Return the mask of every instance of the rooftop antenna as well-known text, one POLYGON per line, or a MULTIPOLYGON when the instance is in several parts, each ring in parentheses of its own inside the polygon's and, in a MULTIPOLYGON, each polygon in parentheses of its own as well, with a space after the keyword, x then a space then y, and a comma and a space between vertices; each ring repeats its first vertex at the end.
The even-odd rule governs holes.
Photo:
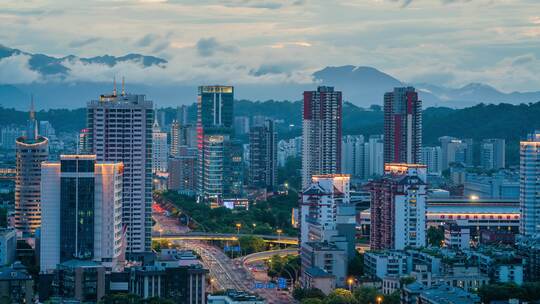
POLYGON ((122 90, 121 95, 124 96, 125 96, 125 80, 123 75, 122 80, 122 90))
POLYGON ((115 75, 113 78, 113 96, 117 96, 116 81, 115 75))
POLYGON ((35 120, 35 115, 34 102, 34 98, 32 93, 31 96, 31 100, 30 109, 29 113, 30 117, 31 120, 35 120))

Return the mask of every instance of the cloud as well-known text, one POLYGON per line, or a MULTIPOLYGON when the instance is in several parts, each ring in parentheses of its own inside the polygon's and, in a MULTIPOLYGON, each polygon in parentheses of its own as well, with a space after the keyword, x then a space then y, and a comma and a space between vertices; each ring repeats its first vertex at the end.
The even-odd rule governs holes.
POLYGON ((260 65, 257 69, 252 69, 249 74, 257 77, 265 75, 278 74, 290 74, 292 71, 297 70, 302 68, 302 64, 297 62, 283 62, 279 63, 274 63, 264 64, 260 65))
POLYGON ((236 47, 221 44, 214 36, 209 38, 201 38, 196 44, 196 49, 198 54, 203 57, 210 57, 217 53, 217 52, 221 52, 232 53, 236 51, 236 47))
POLYGON ((305 0, 291 0, 293 1, 287 0, 224 0, 220 3, 227 7, 242 7, 251 8, 268 9, 273 10, 282 8, 286 6, 292 5, 296 6, 305 4, 305 0))
POLYGON ((513 59, 511 63, 512 66, 519 66, 531 63, 531 62, 535 62, 537 60, 534 54, 526 54, 528 55, 519 56, 513 59))
POLYGON ((92 44, 101 40, 102 39, 97 37, 93 37, 87 39, 77 40, 70 42, 68 46, 72 48, 79 48, 87 45, 92 44))
POLYGON ((406 7, 414 0, 388 0, 392 2, 400 3, 402 7, 406 7))
POLYGON ((22 54, 17 55, 13 55, 9 57, 6 57, 0 60, 0 83, 9 84, 14 84, 29 83, 34 82, 40 80, 40 75, 38 72, 31 70, 29 66, 29 62, 30 56, 22 54))
POLYGON ((143 47, 147 47, 149 46, 160 38, 158 35, 150 33, 142 37, 137 41, 135 43, 136 46, 143 47))

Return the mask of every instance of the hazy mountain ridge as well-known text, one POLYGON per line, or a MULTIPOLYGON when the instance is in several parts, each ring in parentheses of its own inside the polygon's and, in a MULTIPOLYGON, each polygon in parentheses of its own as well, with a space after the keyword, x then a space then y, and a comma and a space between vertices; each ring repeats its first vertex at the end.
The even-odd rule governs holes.
MULTIPOLYGON (((382 105, 384 93, 390 91, 397 86, 413 85, 418 89, 425 108, 434 106, 456 108, 462 108, 481 103, 509 103, 514 104, 535 102, 540 101, 540 91, 532 92, 502 92, 486 84, 472 83, 459 88, 451 88, 436 84, 424 83, 409 84, 375 68, 366 66, 343 65, 345 66, 329 66, 313 73, 313 83, 277 83, 273 84, 263 83, 244 84, 235 82, 231 78, 229 85, 235 85, 236 99, 259 100, 301 100, 303 90, 314 90, 318 84, 332 86, 343 92, 344 100, 361 107, 368 107, 373 104, 382 105)), ((70 71, 68 63, 94 64, 111 67, 122 63, 135 63, 142 69, 155 66, 165 69, 168 63, 165 59, 137 54, 129 54, 119 57, 106 55, 87 58, 71 55, 63 57, 55 57, 42 54, 34 54, 0 45, 0 61, 12 56, 23 55, 29 57, 28 64, 32 70, 43 76, 41 81, 12 85, 0 84, 0 105, 24 109, 29 102, 31 93, 35 96, 37 108, 75 108, 84 106, 86 102, 112 90, 112 83, 85 81, 67 81, 70 71)), ((160 106, 176 106, 182 104, 190 104, 196 100, 197 84, 187 83, 165 83, 151 86, 143 83, 133 83, 126 74, 128 92, 143 94, 160 106)))
POLYGON ((70 69, 66 66, 66 62, 70 62, 79 61, 85 64, 102 64, 111 67, 119 63, 131 61, 140 64, 142 68, 153 66, 153 65, 163 67, 167 64, 167 60, 152 56, 147 56, 133 53, 118 57, 109 55, 105 55, 86 58, 72 55, 61 57, 55 57, 42 54, 34 54, 16 49, 0 45, 0 60, 8 57, 20 55, 25 55, 30 57, 29 61, 29 65, 31 69, 38 72, 44 76, 50 76, 54 75, 59 76, 65 76, 69 73, 70 69))

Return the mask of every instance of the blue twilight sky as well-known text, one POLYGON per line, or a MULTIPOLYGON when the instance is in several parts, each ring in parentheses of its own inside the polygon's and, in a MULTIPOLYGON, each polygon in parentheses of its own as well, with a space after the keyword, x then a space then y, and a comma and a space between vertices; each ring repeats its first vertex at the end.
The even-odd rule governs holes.
MULTIPOLYGON (((124 63, 111 68, 99 65, 86 65, 79 62, 68 63, 71 71, 68 81, 91 80, 109 81, 113 74, 127 74, 132 81, 152 83, 196 83, 202 79, 208 82, 235 79, 235 83, 310 83, 312 72, 324 67, 349 64, 375 67, 406 82, 426 82, 457 87, 472 82, 484 82, 505 91, 540 89, 540 0, 213 0, 0 0, 0 44, 25 51, 63 57, 70 54, 79 56, 118 55, 137 53, 165 58, 170 62, 165 69, 156 67, 143 69, 137 64, 124 63)), ((28 56, 16 56, 0 60, 0 83, 21 83, 46 80, 27 68, 28 56)))

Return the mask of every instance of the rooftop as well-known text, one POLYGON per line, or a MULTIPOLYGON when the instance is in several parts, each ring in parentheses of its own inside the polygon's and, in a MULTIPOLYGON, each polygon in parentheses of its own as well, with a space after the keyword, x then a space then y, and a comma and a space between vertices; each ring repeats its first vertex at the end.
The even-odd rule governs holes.
POLYGON ((421 292, 420 297, 427 299, 432 303, 437 304, 471 304, 480 303, 480 299, 477 295, 469 293, 462 289, 456 288, 446 285, 442 285, 434 287, 421 292))

